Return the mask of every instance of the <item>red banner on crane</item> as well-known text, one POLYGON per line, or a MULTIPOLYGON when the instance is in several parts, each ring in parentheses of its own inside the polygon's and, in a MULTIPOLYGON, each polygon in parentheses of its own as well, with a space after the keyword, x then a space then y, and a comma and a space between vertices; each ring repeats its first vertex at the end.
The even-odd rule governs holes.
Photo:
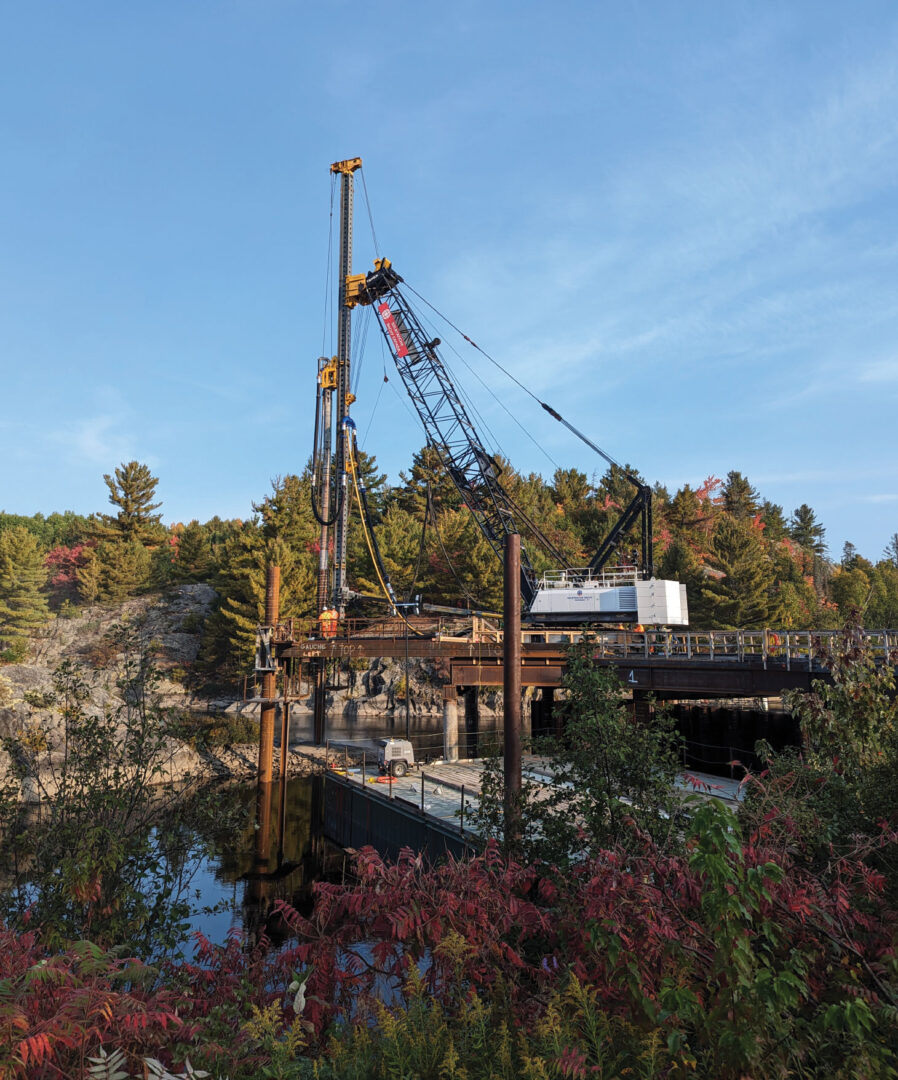
POLYGON ((381 317, 397 357, 403 357, 408 355, 409 350, 396 323, 392 312, 387 303, 384 302, 378 306, 378 312, 381 317))

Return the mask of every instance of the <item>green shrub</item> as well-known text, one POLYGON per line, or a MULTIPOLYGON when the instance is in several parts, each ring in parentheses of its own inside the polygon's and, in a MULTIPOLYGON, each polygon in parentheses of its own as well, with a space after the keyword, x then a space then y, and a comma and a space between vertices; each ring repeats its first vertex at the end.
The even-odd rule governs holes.
POLYGON ((6 639, 6 646, 0 654, 0 662, 14 664, 22 663, 27 657, 29 650, 29 641, 25 638, 6 639))
POLYGON ((245 715, 228 713, 206 714, 183 711, 170 722, 169 731, 172 736, 196 749, 251 744, 259 741, 259 723, 257 719, 245 715))
POLYGON ((201 633, 205 624, 205 616, 197 612, 190 612, 184 617, 181 627, 181 631, 185 633, 196 634, 201 633))

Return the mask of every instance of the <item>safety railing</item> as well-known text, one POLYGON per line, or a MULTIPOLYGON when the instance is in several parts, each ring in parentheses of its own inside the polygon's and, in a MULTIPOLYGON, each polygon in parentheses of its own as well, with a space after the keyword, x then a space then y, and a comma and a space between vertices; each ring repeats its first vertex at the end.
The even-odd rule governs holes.
MULTIPOLYGON (((839 631, 776 630, 642 631, 619 630, 594 632, 581 629, 554 629, 550 631, 543 628, 522 631, 523 644, 564 646, 589 638, 595 659, 614 660, 659 659, 743 662, 761 662, 764 667, 805 668, 822 668, 821 655, 840 635, 839 631)), ((898 663, 898 630, 871 631, 865 635, 875 660, 886 663, 898 663)), ((502 630, 496 630, 491 640, 501 642, 503 638, 502 630)))
POLYGON ((368 637, 388 639, 404 639, 407 635, 414 637, 422 634, 428 637, 438 637, 458 630, 459 621, 465 621, 470 628, 471 619, 458 616, 411 616, 407 621, 400 617, 387 616, 378 618, 351 618, 323 623, 313 618, 287 618, 271 628, 271 641, 277 645, 313 639, 344 640, 368 637))
POLYGON ((540 589, 548 589, 576 587, 585 584, 611 588, 634 585, 639 578, 639 574, 636 568, 628 566, 610 566, 596 572, 589 568, 567 568, 563 570, 549 571, 544 573, 539 583, 540 589))
MULTIPOLYGON (((574 628, 554 627, 524 627, 521 634, 523 645, 567 646, 589 636, 596 659, 622 660, 658 658, 680 660, 759 662, 765 667, 804 668, 820 666, 820 654, 839 637, 840 631, 767 629, 759 630, 585 630, 582 626, 574 628)), ((349 619, 337 624, 326 640, 346 641, 368 638, 397 641, 405 639, 409 627, 401 618, 349 619)), ((271 628, 271 643, 282 644, 321 638, 320 628, 313 619, 287 619, 271 628)), ((898 630, 867 630, 865 637, 878 662, 898 663, 898 630)), ((438 640, 442 637, 458 640, 459 619, 442 616, 412 621, 413 630, 438 640)), ((505 632, 492 620, 474 618, 465 640, 475 644, 502 644, 505 632)))

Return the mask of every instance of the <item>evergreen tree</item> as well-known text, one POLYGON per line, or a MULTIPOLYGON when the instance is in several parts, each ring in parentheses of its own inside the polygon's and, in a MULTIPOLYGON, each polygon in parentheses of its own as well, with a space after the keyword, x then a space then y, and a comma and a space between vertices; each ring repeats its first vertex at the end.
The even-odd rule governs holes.
POLYGON ((426 491, 430 488, 432 502, 437 509, 457 509, 461 503, 461 499, 435 448, 427 445, 414 454, 411 470, 407 473, 401 470, 399 474, 402 485, 393 492, 401 507, 419 520, 423 520, 426 506, 426 491))
MULTIPOLYGON (((641 482, 641 478, 637 470, 626 463, 623 467, 611 464, 595 488, 595 494, 588 508, 582 515, 581 533, 583 546, 588 559, 592 557, 616 523, 621 513, 635 497, 636 490, 630 476, 641 482)), ((612 562, 627 561, 638 547, 638 523, 626 535, 620 538, 617 556, 612 556, 612 562)))
POLYGON ((888 560, 898 569, 898 533, 893 533, 889 541, 884 550, 883 554, 884 558, 888 560))
POLYGON ((268 565, 280 566, 280 619, 312 614, 315 598, 308 577, 298 565, 293 550, 281 539, 266 540, 246 533, 243 555, 238 565, 231 564, 232 583, 218 613, 218 623, 227 641, 226 668, 236 673, 250 671, 255 650, 257 628, 265 620, 268 565))
POLYGON ((767 500, 763 500, 760 507, 761 519, 765 527, 764 535, 767 540, 777 542, 788 536, 788 525, 784 515, 782 506, 771 502, 767 500))
POLYGON ((314 517, 311 504, 311 474, 307 469, 302 476, 288 475, 273 481, 272 493, 254 508, 261 516, 261 536, 266 541, 282 541, 290 551, 292 572, 294 576, 295 606, 292 615, 311 614, 315 606, 319 536, 319 526, 314 517))
POLYGON ((703 593, 706 580, 701 564, 693 551, 683 540, 674 539, 661 558, 656 569, 659 579, 678 581, 686 586, 690 626, 701 628, 707 625, 709 615, 708 606, 703 593))
POLYGON ((683 539, 691 546, 696 547, 705 543, 705 534, 709 525, 712 509, 703 502, 695 491, 687 484, 676 492, 665 511, 665 517, 673 536, 683 539))
POLYGON ((712 538, 710 565, 715 575, 708 580, 702 590, 703 599, 708 603, 711 625, 722 629, 759 628, 764 626, 768 618, 769 595, 772 583, 770 566, 757 531, 729 515, 721 515, 712 538))
POLYGON ((79 599, 84 603, 89 605, 97 602, 100 598, 101 578, 101 565, 96 555, 96 543, 92 542, 83 550, 81 563, 76 570, 77 587, 79 599))
POLYGON ((723 490, 723 506, 726 511, 741 521, 746 521, 754 517, 759 511, 759 493, 740 472, 735 470, 729 472, 723 490))
POLYGON ((854 568, 858 555, 855 545, 849 541, 845 541, 843 545, 843 549, 841 561, 841 566, 845 569, 850 570, 854 568))
POLYGON ((550 490, 554 502, 560 506, 565 516, 574 520, 585 512, 594 493, 586 474, 574 468, 566 469, 558 468, 554 473, 550 490))
POLYGON ((48 576, 41 547, 37 539, 25 526, 19 525, 0 532, 0 632, 7 641, 24 638, 47 620, 49 614, 47 598, 44 591, 48 576))
POLYGON ((79 592, 87 603, 98 601, 114 603, 128 598, 150 586, 153 563, 150 551, 137 541, 102 541, 94 548, 85 549, 85 565, 78 569, 79 592))
MULTIPOLYGON (((398 600, 405 600, 410 590, 420 593, 426 567, 426 549, 419 562, 418 556, 420 548, 422 527, 415 517, 394 502, 387 509, 382 522, 374 532, 387 575, 398 600)), ((383 594, 369 554, 366 548, 364 563, 355 568, 355 581, 360 590, 379 596, 383 594)))
POLYGON ((177 544, 172 567, 172 575, 175 580, 181 582, 192 582, 207 581, 212 573, 214 563, 209 531, 195 519, 177 531, 177 544))
POLYGON ((807 550, 821 556, 825 553, 826 547, 824 542, 825 528, 817 521, 815 513, 811 507, 806 504, 803 504, 794 510, 789 529, 790 535, 794 541, 807 550))
POLYGON ((379 472, 375 456, 360 450, 357 453, 357 467, 359 482, 365 489, 368 508, 375 525, 380 523, 388 501, 390 492, 386 482, 388 477, 385 473, 379 472))
POLYGON ((468 510, 463 509, 439 514, 433 537, 428 545, 428 564, 423 583, 426 595, 434 598, 436 603, 451 605, 461 602, 494 610, 500 610, 503 592, 501 564, 468 510))
POLYGON ((104 480, 109 490, 109 503, 119 508, 117 515, 99 514, 95 531, 98 539, 116 542, 135 542, 148 546, 161 542, 165 536, 160 514, 154 513, 162 504, 153 500, 158 482, 147 466, 136 461, 132 461, 115 468, 114 476, 104 475, 104 480))

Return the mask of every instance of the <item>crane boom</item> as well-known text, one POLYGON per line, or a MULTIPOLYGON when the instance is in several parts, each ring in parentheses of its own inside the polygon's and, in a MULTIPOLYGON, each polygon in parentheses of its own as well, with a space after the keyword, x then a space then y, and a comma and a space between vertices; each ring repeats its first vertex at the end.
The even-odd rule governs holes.
MULTIPOLYGON (((515 506, 500 482, 501 467, 487 451, 436 349, 440 339, 431 340, 398 288, 402 280, 386 259, 375 262, 375 272, 348 277, 345 294, 356 302, 375 306, 380 327, 393 354, 396 366, 424 427, 428 443, 434 447, 466 506, 475 516, 482 533, 501 562, 505 536, 519 531, 515 518, 515 506)), ((521 551, 521 584, 523 601, 529 606, 536 594, 536 575, 526 553, 521 551)))

